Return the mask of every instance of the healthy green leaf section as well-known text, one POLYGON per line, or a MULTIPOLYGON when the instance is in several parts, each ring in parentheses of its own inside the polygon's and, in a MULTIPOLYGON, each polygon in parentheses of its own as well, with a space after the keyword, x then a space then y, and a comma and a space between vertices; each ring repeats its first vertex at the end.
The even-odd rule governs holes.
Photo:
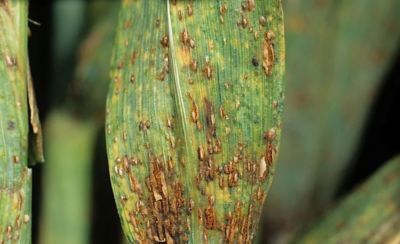
POLYGON ((111 181, 123 228, 130 242, 149 243, 156 242, 179 243, 251 243, 254 239, 263 203, 272 180, 281 131, 281 114, 283 105, 282 80, 284 69, 284 41, 282 9, 280 0, 247 1, 133 1, 125 0, 121 9, 112 61, 111 82, 107 104, 106 125, 107 146, 111 181))
POLYGON ((320 221, 314 225, 314 228, 301 239, 298 243, 399 243, 400 239, 400 173, 400 157, 396 157, 388 162, 373 176, 359 188, 340 203, 336 208, 320 221))
POLYGON ((31 170, 27 168, 28 162, 28 128, 29 122, 28 118, 27 95, 27 80, 29 75, 28 68, 27 45, 28 6, 27 1, 19 0, 4 0, 0 2, 0 243, 30 243, 31 237, 31 227, 30 223, 31 215, 31 170))

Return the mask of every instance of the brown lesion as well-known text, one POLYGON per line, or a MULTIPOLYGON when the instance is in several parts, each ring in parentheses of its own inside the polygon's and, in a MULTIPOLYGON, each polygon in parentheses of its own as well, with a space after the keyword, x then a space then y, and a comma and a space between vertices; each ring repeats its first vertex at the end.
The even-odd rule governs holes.
POLYGON ((249 11, 249 12, 254 10, 256 6, 255 0, 244 0, 241 5, 243 11, 249 11))
POLYGON ((270 30, 271 31, 266 32, 264 36, 263 45, 263 61, 262 65, 265 73, 267 76, 271 76, 272 74, 273 67, 275 62, 275 57, 274 44, 273 42, 275 38, 275 34, 270 30))
POLYGON ((214 72, 212 67, 209 61, 207 59, 205 63, 205 64, 202 71, 203 71, 203 73, 204 77, 208 79, 209 80, 211 80, 213 78, 213 74, 214 72))
POLYGON ((211 137, 215 138, 217 137, 216 130, 216 120, 214 111, 214 107, 212 103, 206 98, 204 98, 205 109, 205 113, 207 128, 207 138, 210 139, 211 137))

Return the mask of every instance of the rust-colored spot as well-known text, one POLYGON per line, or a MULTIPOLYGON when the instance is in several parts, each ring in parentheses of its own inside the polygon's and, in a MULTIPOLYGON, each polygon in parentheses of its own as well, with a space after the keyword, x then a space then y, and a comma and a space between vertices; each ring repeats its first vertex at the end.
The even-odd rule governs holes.
POLYGON ((192 104, 192 108, 191 113, 192 122, 197 123, 199 118, 199 110, 197 105, 193 100, 192 104))
POLYGON ((183 15, 182 10, 178 10, 178 19, 181 21, 183 19, 183 15))
POLYGON ((197 61, 194 59, 192 59, 190 63, 190 67, 193 72, 197 72, 197 61))
POLYGON ((133 174, 134 173, 130 173, 128 174, 129 176, 129 184, 131 191, 137 193, 137 194, 142 195, 143 193, 142 188, 140 184, 133 174))
POLYGON ((133 73, 130 77, 130 82, 133 84, 135 82, 136 78, 134 74, 133 73))
POLYGON ((161 71, 159 75, 158 76, 158 80, 162 81, 165 80, 166 77, 169 72, 169 59, 167 55, 164 58, 163 66, 161 71))
POLYGON ((227 115, 223 106, 221 105, 219 110, 220 114, 220 117, 223 119, 227 119, 227 115))
POLYGON ((259 24, 264 27, 266 25, 267 21, 265 17, 264 16, 260 16, 259 20, 259 24))
POLYGON ((13 157, 13 163, 18 164, 20 161, 20 159, 18 155, 13 155, 12 159, 13 157))
POLYGON ((11 67, 16 66, 16 60, 15 58, 10 56, 11 55, 5 54, 5 62, 8 67, 11 67))
POLYGON ((124 67, 124 63, 125 62, 122 61, 118 62, 117 67, 117 69, 122 69, 124 67))
POLYGON ((223 15, 226 13, 227 9, 228 9, 226 4, 225 3, 221 5, 219 9, 220 14, 223 15))
POLYGON ((203 147, 200 145, 198 148, 197 153, 198 151, 198 158, 200 161, 204 161, 205 157, 205 155, 203 147))
POLYGON ((167 126, 169 129, 173 129, 174 125, 173 124, 173 118, 169 117, 167 119, 167 126))
POLYGON ((260 188, 262 187, 258 187, 256 195, 256 197, 258 201, 263 201, 264 199, 264 195, 265 197, 264 191, 260 188))
POLYGON ((243 10, 246 11, 251 11, 255 9, 256 5, 255 0, 246 0, 242 2, 242 6, 241 4, 243 10))
POLYGON ((139 126, 139 130, 145 132, 150 129, 150 121, 148 120, 144 120, 146 121, 140 121, 139 126))
POLYGON ((265 156, 264 156, 269 166, 270 164, 270 167, 273 163, 274 159, 274 153, 275 155, 277 151, 273 144, 270 141, 268 144, 267 142, 266 153, 265 151, 265 156))
POLYGON ((206 98, 204 99, 205 105, 205 113, 207 125, 208 132, 209 136, 216 137, 216 126, 214 110, 212 103, 206 98))
POLYGON ((249 21, 246 16, 242 15, 241 14, 241 18, 237 21, 237 24, 238 26, 243 28, 244 29, 249 26, 249 21))
POLYGON ((181 41, 183 45, 189 48, 193 48, 192 49, 195 47, 195 43, 193 39, 190 36, 187 30, 188 29, 184 29, 181 33, 181 41))
POLYGON ((131 55, 130 61, 131 65, 134 65, 136 61, 138 55, 136 51, 133 51, 131 55))
POLYGON ((263 64, 262 64, 264 71, 267 76, 270 76, 272 73, 272 69, 275 61, 275 57, 273 41, 275 37, 274 33, 272 31, 268 31, 264 36, 263 49, 263 64))
POLYGON ((161 38, 160 42, 163 47, 166 48, 169 46, 169 40, 167 35, 165 35, 161 38))
POLYGON ((264 138, 267 142, 271 142, 275 140, 276 136, 276 132, 275 128, 271 128, 271 129, 264 133, 264 138))
POLYGON ((127 29, 131 28, 132 27, 132 23, 131 20, 125 20, 124 24, 124 28, 127 29))
POLYGON ((211 80, 213 76, 213 70, 209 62, 207 61, 203 69, 203 73, 205 77, 209 80, 211 80))
POLYGON ((197 121, 196 126, 198 130, 201 130, 203 127, 202 123, 199 121, 197 121))
POLYGON ((188 16, 192 16, 194 11, 193 12, 193 8, 192 4, 188 4, 187 7, 187 12, 188 16))

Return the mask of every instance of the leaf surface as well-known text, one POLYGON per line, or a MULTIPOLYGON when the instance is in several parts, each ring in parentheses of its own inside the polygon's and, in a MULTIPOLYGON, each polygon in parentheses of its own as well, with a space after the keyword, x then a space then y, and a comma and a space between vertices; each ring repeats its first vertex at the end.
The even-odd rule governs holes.
POLYGON ((113 189, 124 231, 131 242, 204 243, 210 242, 249 243, 254 240, 261 209, 272 180, 281 131, 280 118, 283 106, 282 79, 284 68, 284 40, 281 2, 277 0, 259 1, 155 1, 124 1, 121 11, 113 57, 111 76, 112 80, 107 105, 106 133, 110 173, 113 189))

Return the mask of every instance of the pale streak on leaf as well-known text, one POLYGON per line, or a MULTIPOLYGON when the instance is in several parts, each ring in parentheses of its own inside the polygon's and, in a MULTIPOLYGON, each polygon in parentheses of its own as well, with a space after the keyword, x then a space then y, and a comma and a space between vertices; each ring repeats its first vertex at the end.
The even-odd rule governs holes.
POLYGON ((44 162, 43 144, 42 133, 42 129, 39 116, 37 104, 35 96, 35 92, 33 87, 33 83, 31 74, 30 69, 28 69, 27 86, 28 95, 28 99, 30 115, 30 122, 33 134, 33 138, 30 139, 33 144, 31 145, 32 149, 33 152, 32 152, 35 162, 31 162, 29 163, 33 165, 37 162, 44 162))

